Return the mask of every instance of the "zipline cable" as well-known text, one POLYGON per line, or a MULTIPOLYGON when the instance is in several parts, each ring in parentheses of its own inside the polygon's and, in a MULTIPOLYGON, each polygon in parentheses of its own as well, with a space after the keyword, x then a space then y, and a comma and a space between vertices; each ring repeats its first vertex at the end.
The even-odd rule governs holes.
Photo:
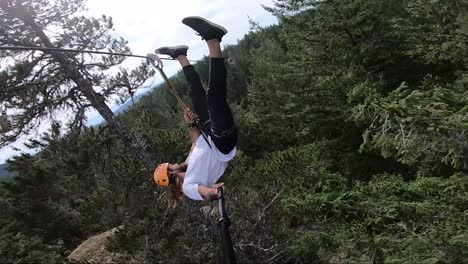
MULTIPOLYGON (((118 53, 102 51, 82 50, 76 49, 54 48, 50 48, 31 46, 0 46, 0 50, 28 50, 49 51, 65 52, 82 53, 100 54, 107 55, 114 55, 130 57, 143 58, 148 59, 148 57, 147 56, 122 53, 118 53)), ((162 60, 172 60, 174 59, 166 58, 159 58, 162 60)))
POLYGON ((155 54, 149 53, 147 56, 122 53, 118 53, 102 51, 83 50, 75 49, 55 48, 51 48, 32 46, 0 46, 0 50, 23 50, 23 51, 27 50, 50 51, 63 52, 86 53, 94 54, 113 55, 131 57, 148 59, 152 64, 159 72, 163 78, 167 85, 169 89, 176 98, 179 104, 184 111, 186 111, 189 109, 178 94, 170 82, 166 74, 162 69, 163 65, 161 60, 175 60, 168 58, 161 58, 155 54))

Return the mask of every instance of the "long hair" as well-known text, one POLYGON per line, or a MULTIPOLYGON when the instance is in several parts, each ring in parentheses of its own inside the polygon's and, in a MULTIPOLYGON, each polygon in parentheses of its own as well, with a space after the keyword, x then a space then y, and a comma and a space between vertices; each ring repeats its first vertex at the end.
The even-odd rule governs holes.
POLYGON ((173 175, 170 180, 170 184, 167 188, 167 192, 168 206, 173 208, 177 208, 176 207, 184 202, 184 198, 183 194, 182 187, 183 182, 175 175, 173 175))

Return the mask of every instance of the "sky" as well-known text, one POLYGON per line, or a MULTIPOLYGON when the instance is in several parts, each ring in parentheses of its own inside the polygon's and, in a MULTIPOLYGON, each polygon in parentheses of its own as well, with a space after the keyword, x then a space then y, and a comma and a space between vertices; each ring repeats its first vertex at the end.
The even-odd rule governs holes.
MULTIPOLYGON (((168 0, 164 1, 158 0, 133 0, 129 1, 113 0, 88 0, 86 14, 97 17, 103 15, 112 16, 114 24, 114 35, 122 37, 128 41, 128 45, 134 54, 143 55, 154 53, 155 49, 162 46, 183 45, 189 46, 188 57, 192 60, 198 60, 209 53, 206 45, 199 36, 195 35, 194 31, 181 23, 182 18, 189 16, 201 16, 226 28, 229 32, 223 39, 222 44, 236 44, 250 29, 249 19, 262 26, 266 26, 277 23, 277 19, 269 13, 263 9, 262 5, 273 6, 273 0, 168 0)), ((41 127, 7 147, 0 149, 0 164, 4 163, 7 159, 18 153, 13 147, 25 151, 21 144, 28 138, 35 138, 47 128, 46 121, 41 127)), ((170 76, 179 70, 178 64, 172 61, 164 62, 164 71, 170 76)), ((131 68, 141 63, 140 59, 128 58, 122 66, 131 68)), ((94 110, 86 114, 90 120, 98 120, 99 116, 94 110)), ((156 76, 148 82, 156 84, 162 81, 161 76, 156 76)), ((119 108, 116 104, 111 102, 112 109, 119 108)), ((148 89, 143 88, 136 94, 144 92, 148 89)))

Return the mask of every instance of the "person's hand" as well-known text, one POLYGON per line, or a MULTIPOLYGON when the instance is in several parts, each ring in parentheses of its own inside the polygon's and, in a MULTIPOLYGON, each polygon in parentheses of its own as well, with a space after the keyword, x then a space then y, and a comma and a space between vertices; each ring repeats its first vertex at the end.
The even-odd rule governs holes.
POLYGON ((170 164, 169 162, 169 170, 174 171, 179 169, 179 164, 175 163, 176 164, 170 164))
POLYGON ((212 186, 212 188, 216 190, 216 193, 220 187, 223 189, 224 192, 225 186, 224 188, 224 183, 218 183, 212 186))
POLYGON ((184 113, 184 119, 187 125, 192 126, 198 124, 199 120, 198 116, 191 111, 190 110, 186 110, 184 113))
POLYGON ((218 189, 221 188, 223 189, 223 193, 225 189, 224 184, 225 183, 218 183, 216 184, 211 187, 210 196, 211 200, 215 200, 218 199, 218 189))
POLYGON ((178 174, 176 173, 180 172, 181 169, 180 166, 181 168, 180 164, 170 164, 169 162, 169 169, 168 173, 171 175, 178 174))

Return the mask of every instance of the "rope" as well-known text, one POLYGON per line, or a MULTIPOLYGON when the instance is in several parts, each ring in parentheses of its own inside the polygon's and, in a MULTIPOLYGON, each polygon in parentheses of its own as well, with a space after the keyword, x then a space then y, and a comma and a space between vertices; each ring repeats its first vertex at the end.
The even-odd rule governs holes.
POLYGON ((165 73, 163 69, 163 64, 160 57, 155 54, 150 53, 146 56, 151 63, 159 72, 163 78, 167 86, 172 93, 176 98, 178 102, 178 103, 184 112, 188 110, 189 109, 182 99, 179 95, 178 93, 171 83, 169 79, 165 73))
POLYGON ((159 71, 166 83, 172 93, 176 98, 179 104, 184 112, 188 110, 189 109, 177 92, 170 82, 167 76, 164 71, 160 67, 156 67, 158 71, 159 71))

